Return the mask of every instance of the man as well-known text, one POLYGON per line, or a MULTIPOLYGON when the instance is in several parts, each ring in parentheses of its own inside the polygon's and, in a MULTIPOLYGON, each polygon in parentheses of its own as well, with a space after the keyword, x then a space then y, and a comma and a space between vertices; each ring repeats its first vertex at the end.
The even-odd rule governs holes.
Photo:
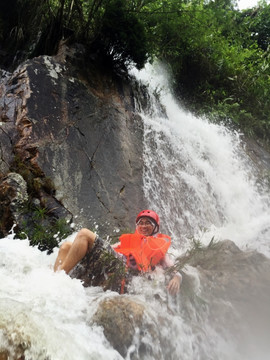
MULTIPOLYGON (((159 217, 153 210, 143 210, 136 216, 136 230, 134 234, 125 234, 119 237, 120 242, 107 246, 104 241, 91 231, 85 228, 81 229, 78 233, 73 243, 69 242, 63 243, 60 248, 54 267, 54 271, 63 270, 68 273, 83 259, 87 257, 94 258, 94 266, 97 266, 102 254, 106 252, 111 254, 115 258, 121 259, 126 265, 127 270, 131 269, 140 272, 148 272, 153 270, 156 266, 160 266, 164 269, 173 266, 173 262, 168 255, 167 251, 170 245, 170 237, 164 234, 158 234, 160 223, 159 217)), ((167 288, 171 295, 176 295, 179 291, 182 279, 180 272, 173 272, 173 277, 169 282, 167 288)))

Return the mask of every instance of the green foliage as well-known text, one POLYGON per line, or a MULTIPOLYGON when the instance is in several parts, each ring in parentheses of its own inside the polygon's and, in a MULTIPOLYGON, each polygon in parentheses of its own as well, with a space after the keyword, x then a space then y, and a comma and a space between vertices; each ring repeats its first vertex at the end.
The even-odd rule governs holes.
MULTIPOLYGON (((18 155, 16 154, 11 170, 21 175, 27 183, 27 191, 29 198, 29 200, 27 204, 19 210, 19 216, 17 220, 17 226, 15 230, 18 237, 22 239, 29 238, 30 242, 30 245, 37 246, 41 250, 45 250, 50 253, 54 247, 58 246, 59 242, 71 233, 72 231, 64 218, 60 219, 53 214, 54 212, 52 208, 48 209, 45 205, 36 204, 43 195, 50 196, 54 194, 55 190, 54 185, 51 179, 45 176, 39 170, 28 163, 22 161, 18 155)), ((41 201, 46 204, 46 200, 41 201)))
POLYGON ((121 260, 117 258, 110 252, 103 251, 103 252, 99 260, 100 264, 101 263, 105 273, 106 273, 106 277, 103 281, 103 285, 104 289, 108 289, 116 291, 120 291, 121 285, 122 280, 126 277, 126 270, 125 265, 122 260, 121 260))
POLYGON ((30 245, 34 246, 38 246, 39 249, 43 251, 45 250, 51 253, 55 247, 57 247, 60 241, 62 240, 72 233, 72 230, 68 224, 65 219, 58 219, 50 217, 46 208, 43 208, 39 206, 34 206, 30 203, 21 210, 20 216, 24 218, 17 232, 17 237, 21 239, 29 238, 30 245))
POLYGON ((2 32, 3 44, 13 55, 23 52, 22 58, 37 56, 43 54, 53 55, 57 52, 60 41, 64 39, 72 43, 81 42, 90 48, 90 50, 100 56, 99 60, 106 59, 112 66, 121 67, 133 63, 140 68, 144 66, 147 58, 147 42, 145 29, 136 12, 129 11, 134 7, 132 3, 125 0, 48 0, 41 1, 36 0, 13 0, 14 6, 5 8, 6 15, 15 21, 4 24, 2 32))
POLYGON ((267 51, 268 47, 270 44, 270 5, 267 5, 266 1, 260 1, 259 6, 252 9, 247 9, 240 13, 238 18, 238 22, 241 27, 246 29, 246 33, 241 36, 245 35, 248 40, 249 38, 251 43, 255 41, 262 50, 267 51))
POLYGON ((155 7, 149 15, 148 22, 155 34, 155 46, 153 50, 156 56, 169 64, 174 78, 174 89, 186 106, 199 115, 206 115, 216 121, 224 121, 239 127, 248 134, 260 136, 265 139, 270 135, 270 110, 269 97, 270 87, 269 50, 265 50, 269 42, 269 16, 270 6, 262 2, 258 9, 242 13, 234 9, 234 4, 229 1, 202 2, 191 1, 187 2, 177 0, 173 1, 163 1, 158 11, 155 7))
POLYGON ((135 13, 128 11, 127 2, 122 0, 112 0, 106 5, 99 34, 96 43, 105 55, 107 59, 110 59, 113 64, 117 64, 117 66, 123 67, 126 65, 134 63, 139 69, 143 67, 147 59, 146 53, 147 53, 146 33, 143 24, 136 15, 135 13))
POLYGON ((191 264, 191 259, 200 257, 209 252, 209 250, 219 247, 219 243, 215 241, 214 237, 212 237, 212 238, 207 246, 203 245, 200 240, 192 239, 190 250, 189 248, 184 255, 176 259, 175 265, 172 267, 168 269, 168 273, 170 273, 174 271, 179 271, 183 269, 187 264, 191 264))
POLYGON ((174 80, 175 93, 180 97, 187 107, 199 115, 206 115, 216 121, 222 120, 241 128, 248 134, 268 138, 270 134, 270 106, 269 102, 270 82, 269 54, 270 24, 270 5, 262 0, 256 8, 241 11, 237 10, 235 0, 215 0, 211 1, 195 0, 40 0, 11 0, 0 4, 0 21, 0 41, 3 49, 13 56, 12 62, 8 57, 8 64, 12 63, 15 57, 19 59, 45 54, 55 54, 62 39, 70 43, 81 42, 87 47, 89 53, 94 53, 97 61, 105 67, 117 69, 124 69, 132 64, 142 69, 147 59, 159 58, 169 64, 174 80))

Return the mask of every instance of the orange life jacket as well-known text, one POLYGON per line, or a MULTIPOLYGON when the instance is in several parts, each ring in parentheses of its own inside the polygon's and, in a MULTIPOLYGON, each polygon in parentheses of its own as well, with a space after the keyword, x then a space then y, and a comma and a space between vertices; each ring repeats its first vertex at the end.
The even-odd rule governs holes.
POLYGON ((137 265, 138 269, 142 271, 149 271, 154 266, 158 264, 164 257, 170 246, 171 242, 171 237, 161 233, 154 236, 145 236, 136 232, 132 234, 123 234, 119 239, 121 244, 113 250, 124 255, 128 258, 130 254, 135 258, 137 265))

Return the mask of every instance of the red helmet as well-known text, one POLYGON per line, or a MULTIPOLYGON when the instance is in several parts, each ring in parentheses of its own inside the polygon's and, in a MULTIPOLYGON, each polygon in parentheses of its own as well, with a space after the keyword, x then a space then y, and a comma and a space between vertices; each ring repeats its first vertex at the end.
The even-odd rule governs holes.
POLYGON ((154 221, 155 225, 156 223, 156 229, 155 227, 154 233, 159 231, 160 221, 158 214, 155 212, 151 210, 143 210, 137 215, 136 219, 136 223, 138 222, 141 217, 147 217, 154 221))

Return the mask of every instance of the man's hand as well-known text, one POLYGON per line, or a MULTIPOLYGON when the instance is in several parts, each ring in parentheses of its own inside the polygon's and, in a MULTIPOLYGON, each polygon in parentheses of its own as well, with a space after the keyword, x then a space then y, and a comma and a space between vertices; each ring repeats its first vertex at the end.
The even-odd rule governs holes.
POLYGON ((182 279, 182 278, 181 274, 176 274, 170 281, 167 287, 168 290, 170 294, 175 296, 178 292, 179 292, 182 279))

